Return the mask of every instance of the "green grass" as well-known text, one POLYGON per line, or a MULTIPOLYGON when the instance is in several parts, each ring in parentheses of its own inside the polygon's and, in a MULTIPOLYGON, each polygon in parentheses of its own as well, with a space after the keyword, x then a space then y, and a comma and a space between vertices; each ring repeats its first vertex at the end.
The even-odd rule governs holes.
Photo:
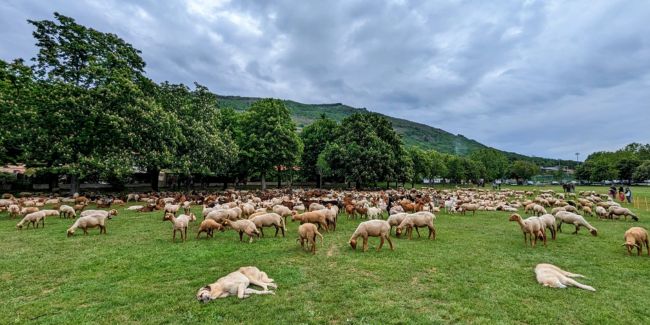
MULTIPOLYGON (((325 246, 319 246, 316 256, 303 252, 295 241, 297 224, 290 223, 287 238, 264 238, 251 244, 240 242, 233 231, 216 234, 214 239, 195 239, 197 224, 192 225, 187 243, 171 243, 171 223, 161 221, 161 213, 141 214, 120 210, 120 215, 108 222, 108 235, 98 235, 98 230, 91 230, 91 235, 66 238, 65 231, 72 221, 49 217, 44 229, 17 231, 5 212, 0 217, 0 293, 0 324, 17 323, 180 323, 221 322, 233 324, 244 323, 355 323, 383 324, 388 323, 501 323, 558 324, 647 323, 650 319, 648 289, 650 285, 650 257, 627 257, 621 244, 623 232, 634 224, 650 228, 650 212, 635 209, 642 222, 588 220, 600 230, 597 238, 582 230, 579 235, 563 233, 546 247, 525 248, 519 227, 502 212, 484 212, 466 216, 439 214, 436 223, 438 234, 436 241, 393 239, 397 250, 374 251, 379 241, 371 237, 369 252, 352 251, 346 242, 359 221, 341 216, 337 232, 325 234, 325 246), (199 288, 240 267, 252 264, 267 272, 280 285, 275 296, 256 296, 243 300, 231 297, 200 305, 194 296, 199 288), (597 288, 595 293, 572 288, 565 290, 545 288, 535 282, 533 267, 542 261, 588 276, 582 282, 597 288)), ((637 197, 649 195, 649 189, 634 188, 637 197)))

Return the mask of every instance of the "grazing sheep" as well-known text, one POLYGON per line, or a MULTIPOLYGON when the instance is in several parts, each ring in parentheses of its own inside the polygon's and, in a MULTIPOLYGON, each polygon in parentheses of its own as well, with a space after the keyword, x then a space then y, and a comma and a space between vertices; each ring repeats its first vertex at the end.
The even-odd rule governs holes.
POLYGON ((426 227, 429 229, 429 233, 428 238, 435 240, 436 231, 433 225, 433 221, 436 218, 434 214, 429 212, 419 212, 407 215, 404 219, 396 229, 396 235, 399 236, 401 235, 403 229, 406 228, 409 241, 412 237, 413 228, 415 228, 418 233, 418 237, 420 237, 419 231, 417 229, 420 227, 426 227))
POLYGON ((637 255, 641 255, 643 248, 644 243, 650 257, 650 248, 649 244, 648 233, 646 229, 639 227, 632 227, 625 232, 624 237, 625 243, 621 246, 626 246, 627 248, 628 255, 631 255, 631 251, 635 246, 637 249, 637 255))
POLYGON ((80 216, 86 216, 94 214, 98 214, 108 216, 116 216, 118 215, 118 211, 114 209, 112 209, 108 211, 102 210, 88 210, 81 212, 80 216))
POLYGON ((614 214, 616 216, 624 216, 626 221, 627 220, 627 216, 629 216, 635 221, 639 221, 639 218, 633 213, 628 209, 626 208, 611 206, 608 211, 610 212, 608 214, 609 218, 613 218, 614 214))
POLYGON ((67 218, 76 218, 76 212, 73 207, 72 207, 68 205, 61 205, 59 208, 59 212, 60 212, 62 217, 67 218))
POLYGON ((286 225, 286 218, 289 216, 291 216, 292 212, 288 207, 279 204, 272 207, 272 211, 277 214, 283 217, 286 225))
POLYGON ((173 214, 175 217, 176 215, 181 207, 182 206, 178 204, 176 205, 170 204, 166 204, 164 207, 164 213, 165 215, 169 213, 173 214))
POLYGON ((243 239, 243 234, 246 233, 249 237, 249 243, 253 243, 253 236, 257 236, 259 239, 260 233, 255 225, 251 220, 245 219, 233 221, 226 219, 223 224, 224 226, 228 226, 239 233, 240 241, 244 240, 243 239))
POLYGON ((199 226, 198 232, 196 238, 198 239, 201 233, 204 232, 206 233, 206 237, 213 237, 213 233, 215 229, 216 230, 224 231, 224 227, 222 225, 211 219, 205 219, 207 220, 203 220, 199 226))
POLYGON ((389 213, 391 215, 402 213, 404 213, 404 209, 401 206, 397 205, 392 207, 391 206, 389 213))
POLYGON ((182 214, 176 218, 173 213, 166 213, 162 220, 163 222, 168 220, 172 223, 173 227, 173 241, 175 241, 176 235, 177 230, 180 232, 182 241, 185 241, 187 238, 187 229, 189 225, 189 222, 197 220, 194 214, 187 215, 182 214))
POLYGON ((381 216, 383 211, 384 210, 377 207, 367 207, 367 214, 369 219, 376 219, 381 218, 381 216))
POLYGON ((139 211, 145 207, 141 205, 132 205, 134 206, 130 206, 125 210, 132 211, 139 211))
POLYGON ((597 216, 601 219, 606 218, 608 218, 608 214, 607 210, 603 207, 601 206, 597 206, 595 211, 597 216))
POLYGON ((20 215, 21 210, 19 206, 15 204, 12 204, 8 206, 9 217, 14 218, 20 215))
POLYGON ((527 247, 529 239, 531 247, 535 247, 538 237, 543 239, 544 246, 546 246, 546 236, 544 231, 544 227, 542 223, 538 217, 530 217, 524 220, 523 220, 519 214, 512 214, 509 219, 509 221, 514 221, 518 223, 524 235, 524 242, 527 247))
POLYGON ((49 210, 45 209, 47 210, 42 210, 40 211, 44 212, 46 217, 51 216, 55 216, 60 217, 60 212, 57 210, 49 210))
POLYGON ((561 227, 562 223, 574 224, 575 230, 572 234, 576 234, 581 226, 588 228, 593 236, 597 236, 597 229, 592 226, 580 215, 566 211, 556 213, 556 218, 560 220, 557 226, 557 230, 561 233, 561 227))
POLYGON ((281 230, 282 232, 282 236, 285 237, 285 233, 286 229, 283 218, 279 214, 275 213, 268 213, 256 216, 250 219, 260 231, 262 236, 264 236, 263 227, 269 227, 274 226, 276 231, 274 237, 277 237, 278 231, 281 230))
POLYGON ((535 272, 537 281, 544 286, 555 288, 565 288, 568 286, 574 286, 585 290, 596 291, 593 287, 582 284, 571 278, 577 277, 584 278, 582 275, 570 273, 550 264, 538 264, 535 268, 535 272))
POLYGON ((546 209, 541 205, 537 204, 536 203, 533 207, 533 212, 534 210, 535 215, 540 216, 547 213, 546 209))
POLYGON ((33 212, 26 215, 25 216, 16 226, 17 229, 22 229, 25 222, 29 222, 28 223, 26 228, 29 229, 29 225, 31 224, 33 229, 34 228, 38 228, 39 221, 41 223, 43 228, 44 228, 44 224, 46 215, 45 213, 41 211, 36 211, 38 212, 33 212))
POLYGON ((77 204, 73 206, 73 208, 76 212, 80 213, 83 212, 87 205, 88 204, 77 204))
POLYGON ((298 214, 296 211, 292 211, 292 221, 299 221, 301 224, 309 222, 310 223, 318 224, 318 226, 323 228, 327 232, 328 230, 326 213, 321 210, 315 210, 317 211, 306 212, 302 214, 298 214))
POLYGON ((392 232, 392 227, 395 226, 395 227, 399 226, 402 222, 409 214, 407 213, 397 213, 397 214, 390 215, 386 221, 390 224, 389 234, 393 233, 392 232))
POLYGON ((106 229, 105 222, 107 218, 111 219, 111 214, 90 214, 92 215, 80 216, 75 222, 67 231, 67 236, 69 237, 73 236, 77 228, 81 228, 84 232, 84 236, 88 234, 87 229, 90 228, 100 227, 100 234, 106 234, 106 229))
POLYGON ((583 206, 582 211, 583 209, 583 214, 584 216, 588 215, 592 216, 594 215, 592 210, 591 207, 587 206, 583 206))
POLYGON ((459 210, 461 213, 461 214, 465 215, 467 211, 471 211, 474 216, 475 214, 475 213, 479 208, 478 204, 466 203, 465 203, 460 206, 459 210))
POLYGON ((238 270, 218 279, 216 282, 199 289, 196 296, 198 301, 206 303, 214 299, 223 298, 233 295, 237 295, 239 299, 247 298, 253 294, 263 295, 268 294, 275 294, 274 291, 267 290, 268 288, 277 289, 277 285, 275 284, 273 279, 268 278, 267 274, 254 267, 250 266, 248 267, 243 267, 238 270), (263 290, 248 289, 249 284, 260 286, 263 290))
POLYGON ((321 233, 318 233, 317 226, 311 223, 305 223, 300 225, 298 229, 299 238, 296 240, 299 241, 304 250, 304 246, 305 242, 307 242, 308 248, 313 254, 317 253, 316 252, 316 236, 320 236, 322 245, 324 243, 324 239, 321 233), (311 248, 308 246, 311 245, 311 248))
POLYGON ((395 250, 394 249, 392 242, 389 236, 390 226, 387 221, 381 220, 371 220, 360 223, 348 242, 352 248, 356 250, 358 236, 363 238, 363 250, 365 253, 368 249, 368 236, 376 237, 380 237, 381 241, 377 249, 378 252, 384 244, 384 240, 388 241, 391 250, 395 250))
POLYGON ((325 209, 325 206, 321 204, 317 203, 313 203, 309 205, 309 212, 325 209))
POLYGON ((41 210, 37 207, 24 207, 20 209, 20 214, 24 216, 28 214, 40 211, 41 210))
POLYGON ((542 223, 544 227, 550 230, 552 237, 553 240, 557 239, 556 238, 557 231, 555 217, 551 214, 545 214, 541 216, 540 215, 539 219, 542 223))

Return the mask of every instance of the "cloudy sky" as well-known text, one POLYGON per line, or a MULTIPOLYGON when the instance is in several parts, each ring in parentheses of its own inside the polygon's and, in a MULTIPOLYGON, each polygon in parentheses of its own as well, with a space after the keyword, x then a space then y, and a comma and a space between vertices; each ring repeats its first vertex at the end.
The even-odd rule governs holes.
POLYGON ((630 142, 650 142, 650 3, 643 1, 350 1, 213 1, 199 0, 177 1, 40 1, 4 0, 0 4, 0 59, 31 58, 36 52, 27 19, 52 19, 54 11, 73 17, 80 23, 102 31, 115 33, 142 51, 148 76, 155 80, 190 84, 196 80, 218 94, 283 98, 308 103, 339 102, 427 124, 474 139, 489 146, 530 155, 570 159, 579 151, 583 160, 589 152, 616 149, 630 142))

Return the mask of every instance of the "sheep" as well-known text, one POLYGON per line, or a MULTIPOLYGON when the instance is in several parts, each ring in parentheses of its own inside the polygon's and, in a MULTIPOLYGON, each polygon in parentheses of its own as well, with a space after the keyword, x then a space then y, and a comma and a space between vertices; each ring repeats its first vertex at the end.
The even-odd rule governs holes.
POLYGON ((266 294, 275 294, 274 291, 267 290, 268 288, 277 289, 277 285, 273 281, 275 280, 268 278, 266 273, 259 270, 258 268, 249 266, 250 267, 242 267, 237 271, 231 273, 219 279, 214 283, 203 287, 198 291, 196 296, 198 301, 206 303, 214 299, 223 298, 236 294, 240 300, 246 298, 253 294, 263 295, 266 294), (249 284, 260 286, 263 290, 248 289, 249 284))
POLYGON ((198 232, 196 238, 198 239, 201 233, 204 232, 206 233, 206 237, 213 237, 213 231, 216 230, 224 231, 224 227, 222 225, 211 219, 206 219, 201 222, 199 226, 198 232))
POLYGON ((535 272, 537 281, 544 286, 555 288, 565 288, 568 286, 574 286, 585 290, 596 291, 593 287, 582 284, 571 278, 578 277, 584 278, 583 275, 570 273, 550 264, 537 264, 534 270, 535 272))
POLYGON ((381 218, 381 217, 383 210, 379 208, 375 207, 368 207, 367 210, 367 214, 369 219, 374 219, 381 218))
POLYGON ((41 211, 36 211, 38 212, 33 212, 26 215, 25 216, 16 226, 17 229, 22 229, 25 222, 29 222, 28 223, 26 228, 28 229, 30 224, 32 225, 32 228, 38 228, 39 221, 41 223, 43 228, 44 228, 44 224, 46 215, 45 213, 41 211))
POLYGON ((249 237, 249 243, 253 243, 253 236, 257 236, 259 239, 260 233, 255 225, 251 220, 245 219, 233 221, 226 219, 223 224, 224 226, 228 226, 239 233, 240 241, 242 241, 243 233, 246 233, 249 237))
POLYGON ((186 201, 184 202, 183 203, 183 207, 182 205, 185 214, 190 214, 191 212, 191 203, 190 201, 186 201))
POLYGON ((302 224, 307 222, 317 224, 328 232, 327 219, 325 211, 320 210, 315 211, 307 212, 299 215, 296 211, 292 211, 292 221, 298 221, 302 224))
POLYGON ((68 205, 62 205, 59 207, 59 211, 62 217, 67 218, 76 218, 76 212, 73 207, 72 207, 68 205))
POLYGON ((286 218, 292 214, 290 209, 288 207, 278 204, 280 205, 275 205, 272 207, 272 211, 277 214, 283 217, 286 225, 286 218))
POLYGON ((393 215, 401 213, 404 213, 404 209, 401 206, 397 205, 390 208, 389 215, 393 215))
POLYGON ((73 206, 73 208, 76 212, 80 213, 83 212, 87 205, 88 204, 77 204, 73 206))
POLYGON ((132 205, 134 206, 130 206, 125 210, 132 211, 139 211, 145 207, 141 205, 132 205))
POLYGON ((322 245, 324 243, 324 239, 321 233, 318 233, 317 226, 311 223, 305 223, 300 225, 298 229, 299 238, 297 239, 300 243, 304 250, 304 243, 307 242, 308 248, 314 255, 316 252, 316 236, 320 236, 322 245), (311 248, 308 247, 311 245, 311 248))
POLYGON ((175 217, 173 213, 169 212, 171 213, 166 213, 162 220, 163 222, 168 220, 172 223, 173 227, 173 240, 175 243, 176 233, 178 231, 180 232, 182 241, 185 241, 187 237, 187 229, 189 225, 189 222, 197 220, 194 214, 186 215, 182 214, 177 217, 175 217))
POLYGON ((263 227, 267 227, 274 226, 276 230, 275 237, 277 237, 278 231, 281 230, 282 232, 282 236, 285 237, 285 233, 286 229, 285 225, 284 220, 279 214, 275 213, 266 213, 266 214, 255 216, 254 218, 250 219, 260 231, 262 236, 264 236, 263 227))
POLYGON ((390 225, 389 234, 393 233, 392 232, 392 227, 395 226, 395 227, 399 226, 404 219, 410 214, 406 213, 398 213, 392 215, 388 217, 387 221, 390 225))
POLYGON ((533 210, 535 214, 535 215, 540 216, 544 214, 548 214, 547 213, 546 209, 541 205, 537 204, 533 206, 533 210))
POLYGON ((635 221, 639 221, 639 218, 633 213, 628 209, 626 208, 611 206, 608 211, 609 212, 608 214, 609 218, 613 218, 614 215, 618 216, 622 216, 621 215, 625 217, 625 220, 627 220, 627 216, 629 216, 635 221))
POLYGON ((170 204, 166 204, 164 207, 164 213, 165 215, 169 213, 173 214, 175 217, 176 215, 181 207, 182 206, 178 204, 176 205, 170 204))
POLYGON ((631 255, 632 250, 635 246, 637 249, 637 255, 640 256, 643 250, 644 243, 650 257, 650 248, 649 244, 648 233, 646 229, 639 227, 632 227, 625 232, 624 237, 625 243, 621 246, 626 246, 628 255, 631 255))
POLYGON ((317 203, 313 203, 309 205, 309 212, 325 209, 325 206, 321 204, 317 203))
POLYGON ((419 212, 407 215, 404 219, 396 229, 396 234, 399 236, 404 228, 407 228, 407 234, 410 241, 412 238, 413 227, 418 233, 419 238, 419 231, 417 231, 418 227, 426 227, 429 229, 429 233, 428 238, 435 240, 436 231, 433 225, 433 222, 436 218, 434 214, 429 212, 419 212))
POLYGON ((14 218, 20 215, 21 210, 19 206, 15 204, 12 204, 8 206, 9 217, 14 218))
POLYGON ((535 247, 538 236, 543 239, 544 246, 546 246, 546 236, 544 232, 544 227, 542 223, 538 217, 530 217, 524 220, 523 220, 519 214, 512 214, 509 219, 509 221, 514 221, 518 223, 524 235, 524 242, 526 247, 528 244, 527 236, 529 240, 531 247, 535 247))
POLYGON ((461 213, 461 214, 465 215, 467 211, 472 211, 473 215, 475 215, 475 213, 478 209, 479 208, 478 204, 465 203, 460 206, 459 210, 461 213))
POLYGON ((57 210, 49 210, 45 209, 47 210, 42 210, 40 211, 44 212, 46 217, 51 216, 55 216, 60 217, 60 212, 57 210))
POLYGON ((87 210, 80 213, 80 216, 86 216, 94 214, 99 214, 107 216, 116 216, 118 215, 118 211, 114 209, 112 209, 108 211, 102 210, 87 210))
POLYGON ((597 216, 601 219, 606 218, 608 218, 608 214, 607 210, 603 207, 601 206, 597 206, 595 211, 597 216))
POLYGON ((557 230, 561 233, 561 227, 562 223, 574 224, 576 230, 572 233, 576 234, 581 226, 588 228, 593 236, 597 236, 597 229, 592 226, 581 216, 577 214, 566 211, 556 213, 556 218, 560 220, 557 226, 557 230))
POLYGON ((24 207, 20 209, 20 214, 24 216, 28 214, 40 211, 41 210, 37 207, 24 207))
POLYGON ((105 222, 107 218, 111 219, 111 214, 99 214, 97 213, 84 216, 80 216, 75 222, 67 231, 67 236, 69 237, 73 236, 77 228, 81 228, 84 232, 84 235, 88 235, 87 229, 90 228, 100 227, 100 234, 106 234, 106 229, 105 222))
POLYGON ((553 241, 554 239, 555 241, 557 232, 556 225, 555 217, 551 214, 545 214, 541 216, 540 215, 539 220, 542 222, 543 226, 550 230, 552 237, 553 241))
POLYGON ((591 207, 587 206, 583 206, 582 211, 583 209, 583 214, 584 216, 588 215, 592 216, 594 215, 592 210, 591 207))
POLYGON ((351 237, 349 241, 350 246, 355 250, 357 245, 357 238, 362 236, 363 240, 363 252, 366 252, 368 249, 368 236, 376 237, 380 237, 381 241, 377 249, 378 252, 384 244, 384 240, 388 241, 391 250, 395 250, 389 235, 390 230, 390 226, 387 221, 381 220, 371 220, 360 223, 355 231, 351 237))

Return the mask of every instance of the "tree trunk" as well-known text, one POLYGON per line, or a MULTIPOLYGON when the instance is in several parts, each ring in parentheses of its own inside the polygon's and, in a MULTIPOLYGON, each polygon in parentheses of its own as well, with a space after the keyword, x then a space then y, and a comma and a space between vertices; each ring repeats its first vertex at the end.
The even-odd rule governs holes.
POLYGON ((72 176, 71 174, 70 193, 72 195, 79 192, 80 184, 78 176, 73 174, 72 176))
POLYGON ((48 178, 49 190, 50 192, 54 192, 58 187, 58 174, 48 173, 48 178))
POLYGON ((266 190, 266 183, 265 176, 265 172, 262 172, 261 175, 261 184, 262 190, 266 190))
POLYGON ((282 173, 279 169, 278 171, 278 188, 281 188, 282 186, 282 173))
POLYGON ((149 178, 151 185, 152 191, 157 192, 159 191, 159 179, 160 169, 156 168, 155 168, 148 170, 149 178))
POLYGON ((322 177, 320 173, 319 173, 317 177, 317 188, 320 188, 318 189, 322 188, 322 177))
POLYGON ((224 180, 223 191, 225 191, 227 189, 228 185, 228 180, 226 180, 228 179, 224 180))

